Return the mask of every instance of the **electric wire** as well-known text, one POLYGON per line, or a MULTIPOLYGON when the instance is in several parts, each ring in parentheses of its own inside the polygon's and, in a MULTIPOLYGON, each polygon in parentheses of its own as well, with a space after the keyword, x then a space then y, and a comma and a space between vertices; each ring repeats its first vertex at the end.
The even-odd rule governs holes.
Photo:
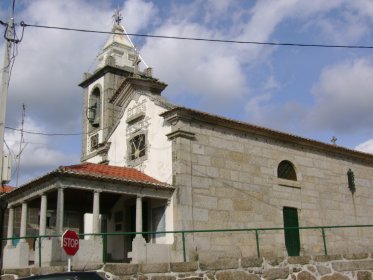
MULTIPOLYGON (((137 50, 137 49, 130 38, 130 37, 125 28, 122 24, 121 27, 123 28, 124 32, 124 33, 132 46, 135 50, 136 52, 137 50)), ((139 55, 138 53, 139 57, 144 64, 147 69, 149 67, 145 61, 140 54, 139 55)))
MULTIPOLYGON (((51 136, 75 136, 89 134, 89 133, 54 133, 49 133, 39 132, 33 131, 23 130, 23 133, 38 135, 51 136)), ((14 131, 21 132, 21 129, 14 128, 7 126, 5 126, 5 130, 6 129, 14 131)))
MULTIPOLYGON (((211 42, 224 43, 247 44, 259 45, 282 46, 307 47, 330 48, 337 48, 360 49, 373 49, 373 46, 361 45, 342 45, 320 44, 292 43, 270 42, 250 41, 238 40, 216 39, 193 37, 170 36, 133 33, 127 33, 128 36, 141 37, 153 38, 182 40, 199 41, 211 42)), ((85 29, 75 28, 62 27, 58 26, 52 26, 33 24, 28 24, 22 21, 20 24, 23 27, 32 27, 48 29, 52 29, 68 31, 72 31, 89 33, 108 34, 112 34, 123 35, 122 33, 103 31, 85 29)))

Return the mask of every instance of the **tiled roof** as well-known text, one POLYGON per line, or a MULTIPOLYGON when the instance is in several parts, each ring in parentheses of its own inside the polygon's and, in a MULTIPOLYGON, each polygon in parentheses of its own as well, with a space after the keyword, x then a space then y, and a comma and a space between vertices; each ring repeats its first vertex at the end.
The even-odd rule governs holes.
POLYGON ((97 177, 101 177, 123 180, 133 182, 158 185, 167 186, 167 184, 161 182, 133 168, 122 167, 90 163, 82 163, 82 164, 67 166, 61 166, 58 170, 59 172, 66 173, 81 175, 85 175, 97 177))
POLYGON ((3 193, 2 197, 6 199, 10 197, 15 196, 27 189, 40 186, 46 182, 54 178, 67 178, 84 179, 96 182, 100 181, 107 182, 117 183, 124 187, 128 186, 167 191, 174 191, 175 187, 169 184, 160 181, 134 168, 131 168, 90 163, 82 163, 77 165, 65 166, 61 166, 53 171, 20 186, 9 193, 3 193))
POLYGON ((8 193, 10 192, 15 188, 10 186, 4 185, 2 186, 0 186, 0 193, 8 193))

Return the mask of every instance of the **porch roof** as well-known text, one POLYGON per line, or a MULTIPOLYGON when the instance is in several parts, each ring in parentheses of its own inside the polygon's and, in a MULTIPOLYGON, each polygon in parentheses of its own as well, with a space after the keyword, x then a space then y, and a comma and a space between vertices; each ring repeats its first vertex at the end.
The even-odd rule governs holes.
MULTIPOLYGON (((17 188, 14 188, 12 192, 3 194, 2 198, 5 199, 13 197, 17 197, 24 192, 28 193, 32 190, 36 191, 40 186, 51 183, 47 182, 52 182, 56 179, 69 178, 77 181, 82 179, 88 182, 94 181, 112 183, 118 185, 123 186, 123 191, 129 188, 133 189, 138 187, 150 190, 172 192, 175 188, 167 183, 161 182, 154 178, 145 174, 137 169, 133 168, 114 166, 90 163, 82 163, 80 164, 65 166, 61 166, 53 171, 31 181, 17 188)), ((116 188, 117 192, 122 192, 120 189, 116 188)))
POLYGON ((68 174, 82 176, 99 178, 106 179, 118 180, 127 182, 132 183, 139 183, 143 184, 152 185, 155 187, 168 188, 174 188, 166 183, 163 183, 148 175, 134 168, 131 168, 90 163, 83 163, 75 165, 67 166, 63 166, 59 167, 56 171, 62 174, 68 174))

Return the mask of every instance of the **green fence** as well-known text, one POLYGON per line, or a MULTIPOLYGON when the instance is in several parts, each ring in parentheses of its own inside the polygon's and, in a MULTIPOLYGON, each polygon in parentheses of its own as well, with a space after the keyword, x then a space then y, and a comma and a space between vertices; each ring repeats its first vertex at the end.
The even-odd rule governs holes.
MULTIPOLYGON (((254 228, 232 229, 225 229, 203 230, 191 230, 173 231, 151 232, 122 232, 100 233, 95 234, 91 233, 87 234, 78 234, 80 238, 87 236, 99 236, 102 238, 103 250, 102 252, 103 262, 106 263, 107 257, 107 240, 108 236, 121 236, 130 235, 134 236, 138 234, 146 235, 148 234, 152 235, 159 234, 181 234, 183 261, 187 261, 186 252, 187 251, 186 244, 186 237, 188 234, 205 233, 219 233, 226 232, 224 233, 241 232, 252 232, 255 234, 256 252, 257 256, 261 257, 260 248, 261 244, 260 239, 260 234, 264 232, 292 230, 319 230, 322 239, 323 251, 324 255, 328 255, 328 251, 327 230, 332 229, 340 229, 363 228, 372 228, 373 225, 344 225, 342 226, 323 226, 301 227, 285 227, 254 228)), ((41 266, 42 255, 41 254, 41 247, 42 239, 46 238, 61 237, 61 235, 44 235, 42 236, 29 236, 6 238, 0 239, 3 241, 9 240, 34 239, 38 244, 39 266, 41 266)))

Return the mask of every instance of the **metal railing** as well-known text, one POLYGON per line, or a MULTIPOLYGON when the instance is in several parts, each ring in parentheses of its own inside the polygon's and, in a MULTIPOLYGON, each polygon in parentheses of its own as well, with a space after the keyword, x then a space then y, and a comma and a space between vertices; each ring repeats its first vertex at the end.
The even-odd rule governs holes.
MULTIPOLYGON (((143 235, 170 234, 181 234, 183 261, 187 262, 186 250, 187 252, 186 243, 186 234, 205 233, 219 233, 224 232, 228 233, 235 232, 254 232, 255 236, 257 258, 261 256, 260 251, 260 232, 274 231, 297 230, 320 230, 322 239, 324 255, 328 255, 328 251, 326 230, 331 229, 356 228, 373 228, 373 225, 342 225, 340 226, 315 226, 293 227, 276 227, 260 228, 226 229, 202 230, 188 230, 170 231, 148 232, 150 231, 142 232, 118 232, 96 233, 77 234, 80 238, 87 236, 100 236, 102 239, 102 259, 105 264, 107 260, 107 237, 110 236, 143 235)), ((54 237, 61 237, 61 235, 39 235, 37 236, 27 236, 7 238, 0 238, 1 241, 11 240, 32 239, 38 242, 38 258, 39 266, 41 266, 42 257, 41 253, 42 253, 41 247, 42 243, 42 239, 50 239, 54 237)))

